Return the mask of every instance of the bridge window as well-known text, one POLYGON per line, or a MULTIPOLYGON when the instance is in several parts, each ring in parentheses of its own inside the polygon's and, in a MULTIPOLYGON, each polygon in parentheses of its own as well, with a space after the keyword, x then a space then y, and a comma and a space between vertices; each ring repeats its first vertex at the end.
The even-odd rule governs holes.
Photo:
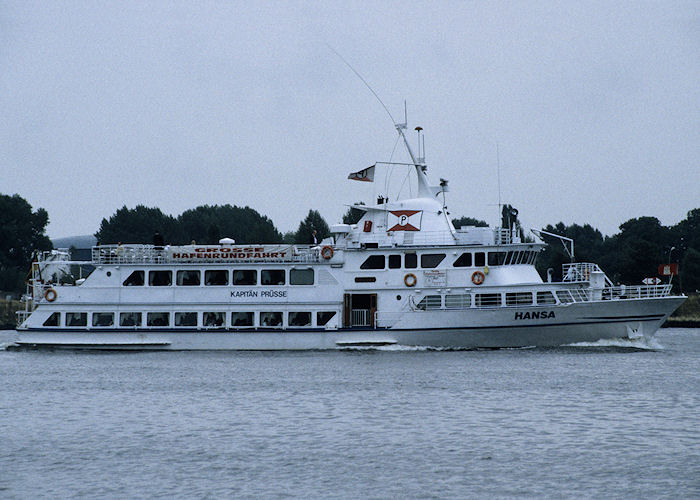
POLYGON ((158 270, 160 271, 149 271, 149 286, 168 286, 172 285, 172 271, 158 270))
POLYGON ((290 272, 290 285, 314 285, 314 269, 291 269, 290 272))
POLYGON ((60 324, 60 312, 54 312, 44 321, 43 326, 59 326, 60 324))
POLYGON ((253 269, 248 270, 233 270, 233 285, 244 286, 249 286, 257 284, 257 271, 253 269))
POLYGON ((177 276, 176 280, 178 286, 199 286, 201 278, 201 272, 198 270, 182 270, 177 272, 177 276))
POLYGON ((405 265, 404 267, 408 269, 417 268, 417 254, 415 253, 406 253, 405 256, 405 265))
POLYGON ((472 265, 472 256, 471 252, 466 252, 461 254, 459 258, 454 262, 453 267, 471 267, 472 265))
POLYGON ((225 326, 225 312, 203 312, 203 326, 206 327, 216 327, 216 328, 225 326))
POLYGON ((141 326, 142 322, 142 314, 139 312, 121 312, 119 320, 119 326, 124 327, 141 326))
POLYGON ((188 327, 197 326, 197 312, 176 312, 174 316, 174 326, 179 327, 188 327))
POLYGON ((481 267, 485 266, 485 253, 483 252, 476 252, 474 255, 474 265, 477 267, 481 267))
POLYGON ((274 285, 276 286, 285 284, 285 270, 276 270, 261 270, 261 285, 274 285))
POLYGON ((311 326, 311 312, 289 312, 288 323, 289 327, 300 327, 311 326))
POLYGON ((92 314, 92 326, 97 327, 106 327, 113 326, 114 322, 114 313, 108 312, 96 312, 92 314))
POLYGON ((446 256, 445 254, 421 254, 421 268, 434 268, 438 266, 446 256))
POLYGON ((321 312, 317 312, 317 326, 324 326, 336 315, 336 311, 319 311, 321 312))
POLYGON ((488 252, 488 266, 499 266, 505 264, 506 252, 488 252))
POLYGON ((143 286, 145 282, 145 272, 142 270, 138 270, 133 272, 123 281, 123 286, 143 286))
POLYGON ((68 312, 65 316, 65 326, 69 327, 76 326, 87 326, 87 313, 83 312, 77 312, 79 313, 72 312, 68 312))
POLYGON ((361 264, 360 269, 385 269, 385 255, 375 254, 375 255, 371 255, 361 264))
POLYGON ((391 269, 396 269, 401 268, 401 255, 399 254, 393 254, 388 256, 388 267, 391 269))
POLYGON ((147 326, 152 327, 165 327, 169 326, 170 320, 170 316, 168 312, 148 312, 147 315, 147 326))
POLYGON ((282 312, 260 312, 260 320, 261 326, 266 327, 282 327, 282 323, 283 319, 282 316, 282 312))
POLYGON ((205 270, 205 286, 219 286, 228 285, 228 281, 229 279, 227 270, 205 270))
POLYGON ((254 312, 232 312, 231 317, 231 326, 236 327, 248 327, 253 326, 254 322, 254 312))

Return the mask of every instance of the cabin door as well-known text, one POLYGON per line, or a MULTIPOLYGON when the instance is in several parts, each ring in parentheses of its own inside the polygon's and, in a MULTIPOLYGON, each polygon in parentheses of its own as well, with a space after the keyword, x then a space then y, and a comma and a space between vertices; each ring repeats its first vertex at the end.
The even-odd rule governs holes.
POLYGON ((377 309, 377 294, 345 294, 344 298, 343 327, 366 327, 375 328, 375 317, 377 309))

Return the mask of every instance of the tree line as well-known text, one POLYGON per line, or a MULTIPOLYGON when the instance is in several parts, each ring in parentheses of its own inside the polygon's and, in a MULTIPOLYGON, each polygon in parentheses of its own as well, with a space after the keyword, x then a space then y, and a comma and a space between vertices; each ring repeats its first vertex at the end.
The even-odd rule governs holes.
MULTIPOLYGON (((659 264, 670 262, 680 262, 680 276, 674 279, 674 287, 685 292, 700 290, 700 208, 689 211, 686 218, 674 226, 662 226, 656 217, 642 217, 628 220, 619 226, 620 232, 608 237, 588 224, 583 225, 558 223, 541 229, 574 239, 576 262, 597 262, 615 283, 640 284, 645 277, 656 277, 659 264)), ((101 244, 134 243, 151 244, 156 231, 161 234, 166 243, 175 245, 216 243, 223 237, 231 237, 238 243, 285 243, 308 244, 330 236, 329 225, 317 210, 310 210, 295 230, 282 234, 269 218, 248 207, 225 205, 204 205, 185 211, 177 217, 162 213, 161 209, 139 205, 134 208, 121 207, 111 216, 102 220, 95 236, 101 244)), ((31 205, 19 195, 9 196, 0 194, 0 291, 22 292, 34 250, 51 250, 53 245, 44 232, 50 216, 42 207, 33 211, 31 205)), ((549 245, 539 256, 536 268, 546 280, 548 268, 553 270, 555 280, 561 279, 561 267, 569 258, 560 241, 555 238, 543 236, 549 245)), ((502 225, 520 229, 515 208, 504 206, 502 225)), ((455 226, 487 226, 486 222, 468 216, 452 219, 455 226)), ((344 224, 356 224, 365 212, 350 207, 343 217, 344 224)))

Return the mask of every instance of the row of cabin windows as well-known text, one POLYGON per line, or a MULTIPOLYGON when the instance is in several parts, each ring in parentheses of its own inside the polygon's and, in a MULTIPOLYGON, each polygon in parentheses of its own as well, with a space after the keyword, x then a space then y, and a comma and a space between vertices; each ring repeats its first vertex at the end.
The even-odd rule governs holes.
MULTIPOLYGON (((475 267, 523 264, 534 264, 537 255, 536 251, 500 251, 498 252, 464 252, 452 263, 453 267, 475 267)), ((388 263, 388 269, 413 269, 418 268, 418 255, 414 253, 404 253, 402 265, 402 254, 391 254, 387 256, 380 254, 371 255, 361 264, 360 268, 370 270, 385 269, 388 263)), ((446 254, 420 254, 420 268, 436 268, 446 258, 446 254)))
MULTIPOLYGON (((481 293, 467 294, 450 294, 444 295, 444 307, 447 309, 458 309, 467 308, 472 306, 472 295, 473 297, 473 307, 492 307, 530 305, 552 305, 557 303, 553 292, 549 291, 538 291, 534 297, 532 292, 481 293), (532 301, 535 297, 536 302, 532 301)), ((442 306, 443 295, 427 295, 416 305, 420 309, 440 309, 442 306)), ((562 292, 569 294, 567 290, 557 292, 561 302, 565 302, 562 292)))
MULTIPOLYGON (((149 312, 145 313, 145 327, 194 327, 223 328, 227 327, 238 328, 258 326, 267 327, 284 327, 283 321, 285 313, 278 311, 263 311, 259 312, 249 311, 234 311, 229 314, 220 310, 212 312, 149 312), (227 317, 231 322, 227 324, 227 317), (256 315, 259 320, 256 324, 256 315)), ((308 311, 294 311, 286 313, 288 327, 312 327, 312 313, 308 311)), ((120 312, 118 316, 118 327, 143 327, 144 312, 120 312)), ((115 327, 115 312, 92 312, 91 317, 91 326, 96 327, 115 327)), ((65 327, 86 327, 88 323, 88 312, 65 312, 65 327)), ((318 311, 316 315, 316 326, 325 326, 336 313, 335 311, 318 311)), ((61 326, 61 312, 53 312, 42 326, 61 326)))
MULTIPOLYGON (((235 270, 231 273, 227 270, 205 270, 203 284, 207 286, 254 286, 258 284, 258 270, 254 269, 235 270)), ((287 272, 283 269, 266 269, 260 271, 260 279, 259 284, 265 286, 279 286, 287 284, 287 272)), ((178 270, 175 275, 175 282, 177 286, 202 286, 202 272, 198 270, 178 270)), ((314 285, 314 269, 290 269, 289 274, 289 285, 314 285)), ((173 282, 173 270, 149 270, 148 275, 148 286, 171 286, 173 282)), ((123 282, 123 286, 144 286, 146 281, 146 270, 135 270, 123 282)))

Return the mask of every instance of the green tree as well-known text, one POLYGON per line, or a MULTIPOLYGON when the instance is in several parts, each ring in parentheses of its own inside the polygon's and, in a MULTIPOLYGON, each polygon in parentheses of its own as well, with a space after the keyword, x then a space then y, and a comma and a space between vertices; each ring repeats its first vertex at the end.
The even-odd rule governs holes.
POLYGON ((304 220, 300 222, 299 226, 295 234, 294 242, 300 244, 309 244, 313 243, 313 231, 316 230, 316 238, 319 243, 326 237, 330 236, 330 228, 324 219, 317 210, 309 210, 308 214, 304 220))
POLYGON ((103 219, 95 236, 100 244, 133 243, 151 244, 156 230, 162 234, 166 243, 178 243, 182 238, 176 219, 169 215, 164 214, 159 208, 150 208, 138 204, 133 210, 124 206, 108 219, 103 219))
MULTIPOLYGON (((348 224, 352 225, 357 224, 362 217, 363 217, 366 212, 360 209, 352 207, 349 207, 345 214, 343 215, 342 220, 343 224, 348 224)), ((359 202, 358 205, 364 205, 364 202, 359 202)))
POLYGON ((488 227, 488 225, 485 221, 465 216, 460 217, 452 219, 453 226, 458 229, 461 227, 467 226, 484 227, 488 227))
POLYGON ((700 251, 698 251, 693 248, 689 248, 686 252, 680 267, 682 291, 691 293, 700 291, 700 251))
POLYGON ((202 243, 211 244, 217 244, 220 238, 229 237, 242 244, 253 243, 282 243, 282 235, 275 227, 271 220, 249 207, 238 207, 227 204, 222 206, 216 205, 203 205, 183 212, 177 219, 184 239, 181 243, 188 243, 192 240, 202 243))
POLYGON ((42 207, 33 212, 31 205, 23 198, 16 194, 12 196, 0 194, 0 290, 22 292, 24 284, 24 279, 28 272, 34 250, 49 250, 54 247, 45 233, 45 228, 49 221, 48 213, 42 207))

